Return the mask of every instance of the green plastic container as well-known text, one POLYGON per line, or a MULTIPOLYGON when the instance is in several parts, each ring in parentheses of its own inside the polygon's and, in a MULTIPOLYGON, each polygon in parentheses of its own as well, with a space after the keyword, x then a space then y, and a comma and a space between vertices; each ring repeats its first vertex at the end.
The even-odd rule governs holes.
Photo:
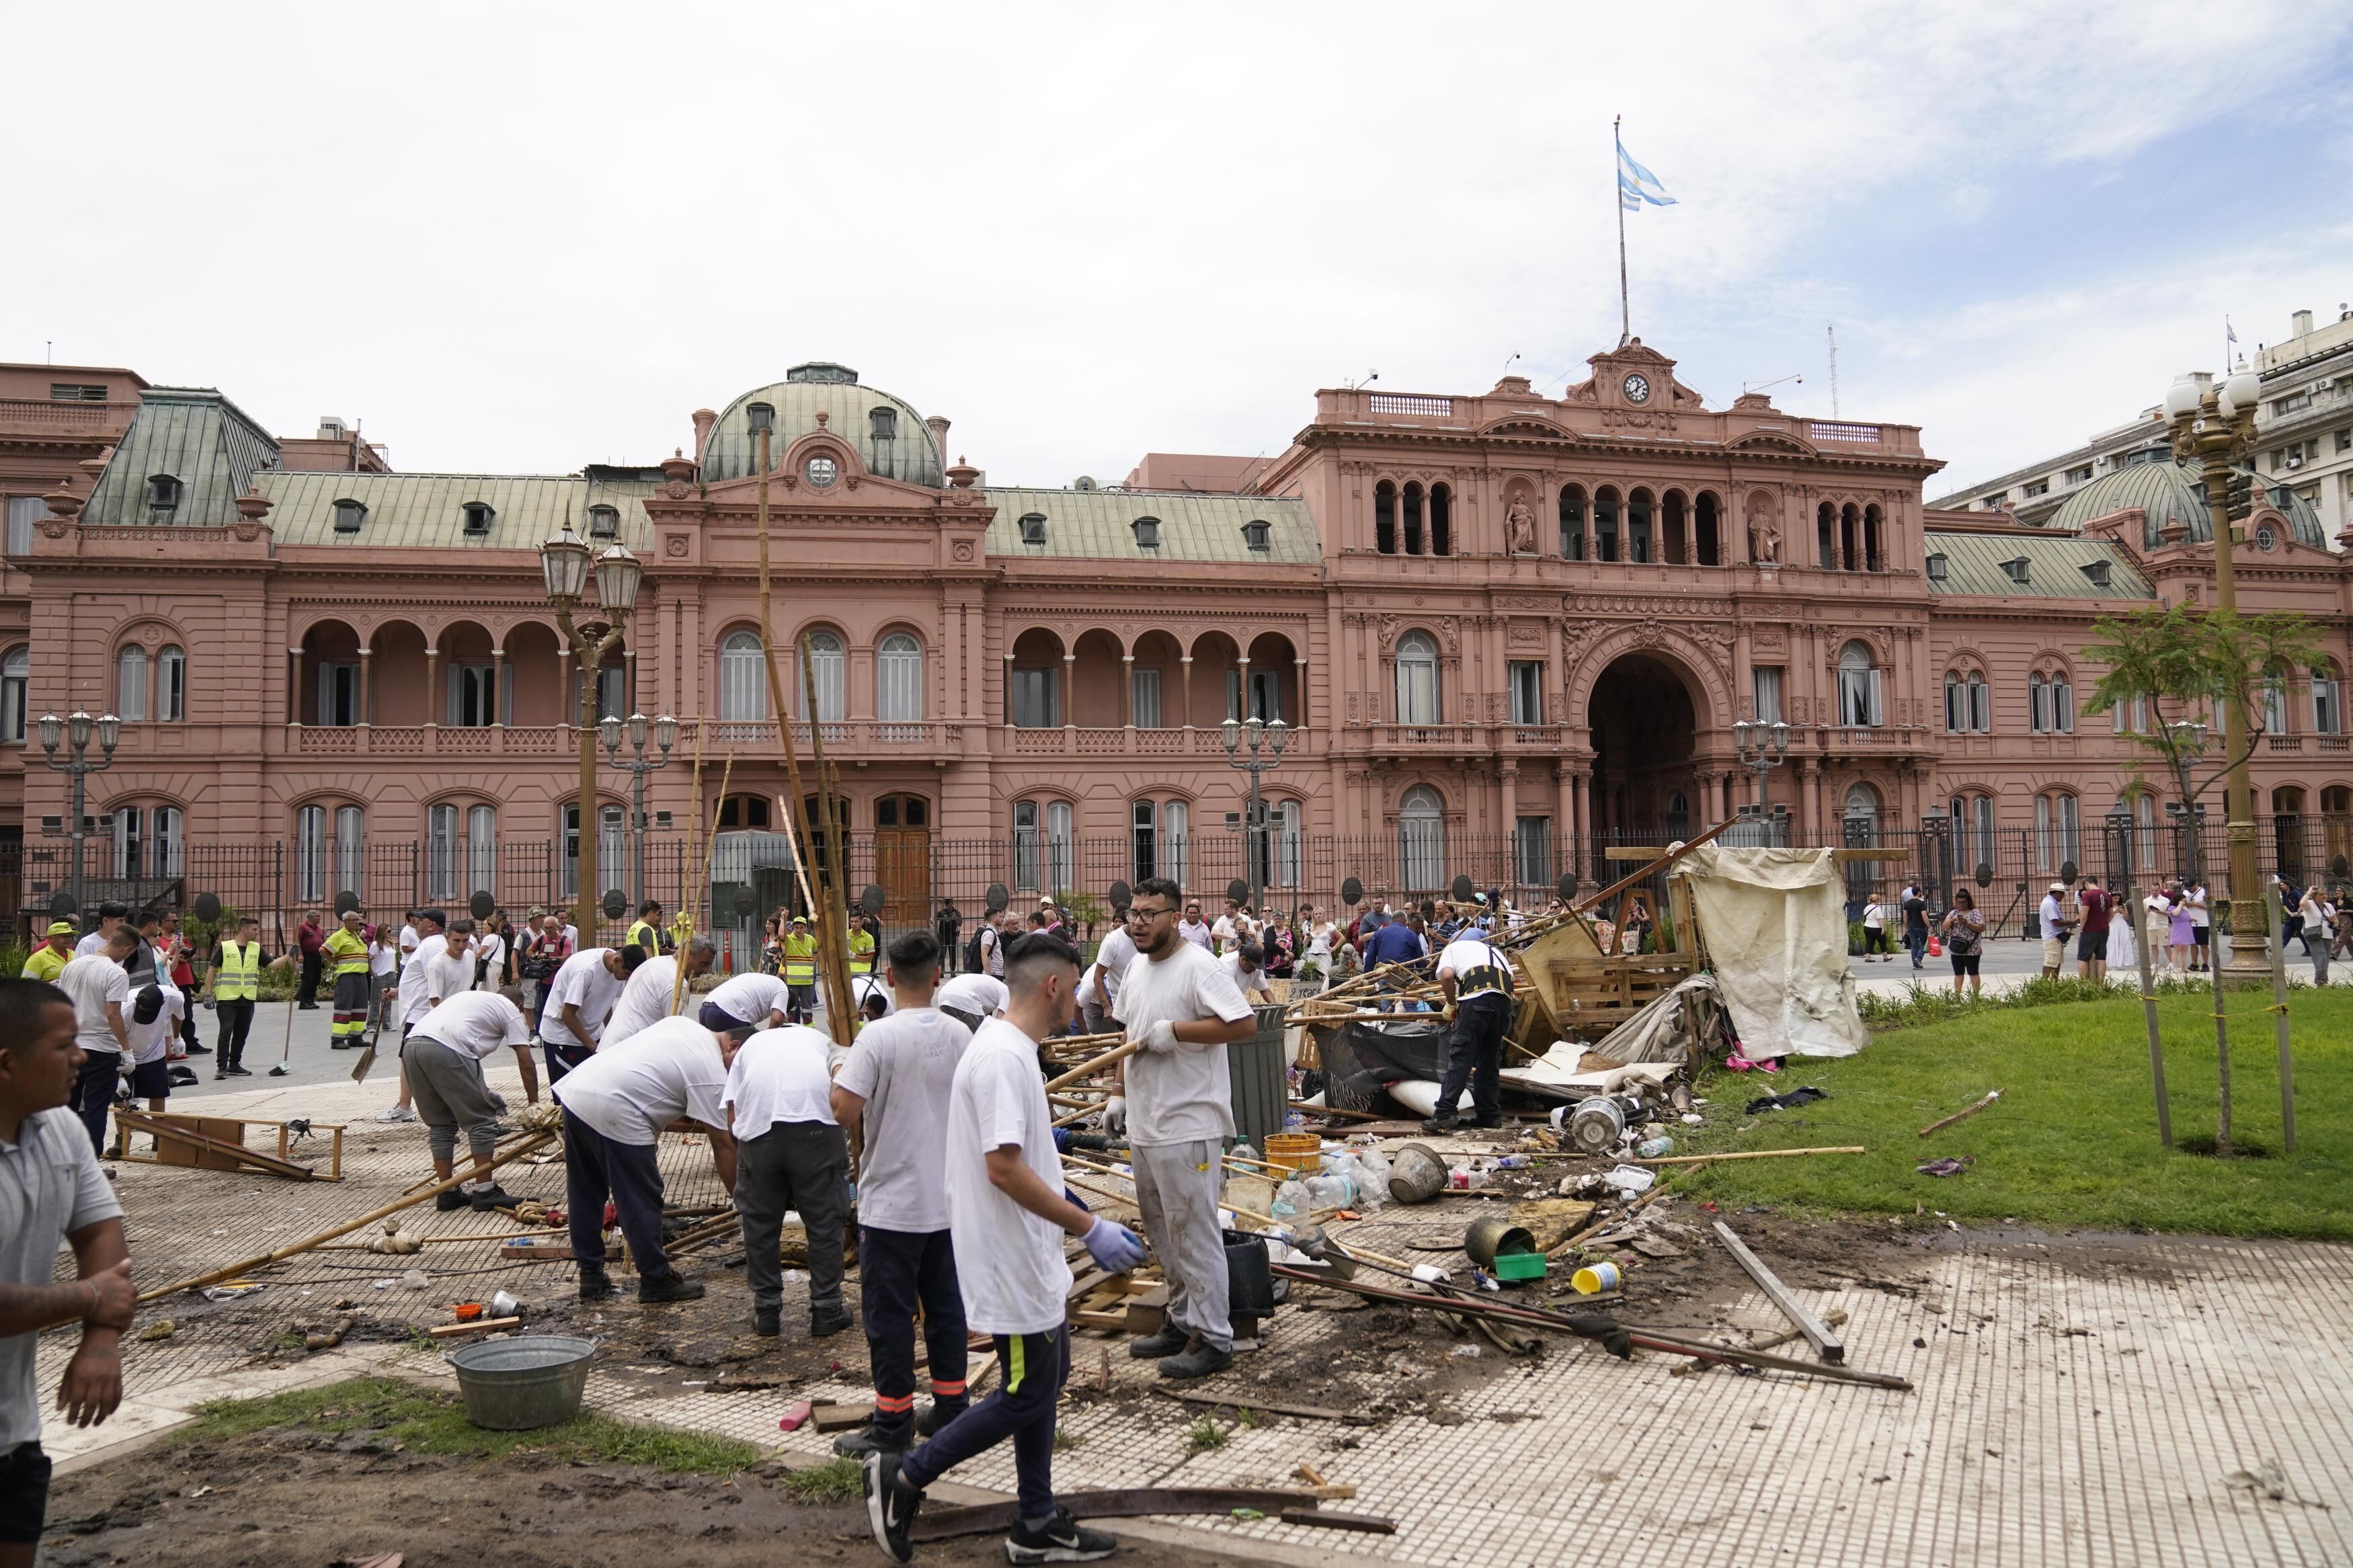
POLYGON ((1499 1281, 1509 1283, 1543 1279, 1546 1273, 1547 1258, 1541 1253, 1500 1254, 1495 1258, 1493 1273, 1499 1281))

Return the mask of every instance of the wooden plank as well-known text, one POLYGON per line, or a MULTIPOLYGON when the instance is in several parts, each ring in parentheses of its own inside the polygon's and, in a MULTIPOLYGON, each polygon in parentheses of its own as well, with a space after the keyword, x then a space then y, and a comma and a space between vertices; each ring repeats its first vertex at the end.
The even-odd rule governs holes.
POLYGON ((818 1405, 813 1407, 811 1421, 818 1433, 830 1433, 852 1429, 868 1425, 873 1416, 873 1406, 870 1402, 852 1405, 818 1405))
POLYGON ((1279 1512, 1280 1521, 1292 1524, 1377 1534, 1394 1534, 1397 1527, 1394 1521, 1382 1517, 1331 1511, 1315 1509, 1286 1508, 1279 1512))
POLYGON ((1374 1426, 1374 1417, 1358 1412, 1261 1400, 1199 1391, 1155 1387, 1149 1392, 1178 1402, 1249 1410, 1259 1413, 1293 1416, 1303 1419, 1330 1420, 1351 1426, 1374 1426))
POLYGON ((1842 1365, 1844 1358, 1842 1342, 1797 1299, 1724 1221, 1715 1221, 1714 1229, 1735 1258, 1779 1310, 1804 1336, 1826 1363, 1842 1365))
POLYGON ((428 1336, 437 1339, 461 1337, 515 1328, 521 1325, 522 1320, 518 1315, 494 1319, 482 1319, 472 1321, 433 1326, 427 1331, 428 1336))
MULTIPOLYGON (((1233 1488, 1156 1488, 1057 1493, 1057 1500, 1080 1521, 1154 1515, 1229 1514, 1236 1509, 1252 1509, 1264 1512, 1313 1507, 1313 1500, 1296 1489, 1233 1488)), ((1015 1522, 1016 1502, 1009 1501, 969 1507, 923 1510, 913 1521, 910 1532, 914 1542, 932 1542, 971 1535, 1009 1532, 1015 1522)))
POLYGON ((1126 1310, 1094 1310, 1073 1308, 1068 1313, 1069 1321, 1073 1327, 1109 1331, 1121 1333, 1127 1332, 1128 1315, 1126 1310))
MULTIPOLYGON (((118 1124, 158 1137, 160 1163, 195 1165, 199 1168, 233 1171, 246 1165, 274 1174, 304 1181, 321 1179, 311 1167, 280 1160, 266 1152, 248 1149, 213 1135, 207 1129, 220 1126, 220 1120, 152 1115, 117 1107, 114 1113, 118 1124), (164 1150, 176 1140, 194 1152, 194 1160, 166 1158, 164 1150)), ((231 1121, 226 1127, 241 1136, 243 1124, 231 1121)))

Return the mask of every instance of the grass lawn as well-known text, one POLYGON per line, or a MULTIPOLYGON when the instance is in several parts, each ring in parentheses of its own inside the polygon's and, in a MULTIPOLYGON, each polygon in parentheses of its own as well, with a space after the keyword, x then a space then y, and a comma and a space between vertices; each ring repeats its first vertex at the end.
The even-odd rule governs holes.
MULTIPOLYGON (((2261 1144, 2270 1157, 2223 1160, 2164 1149, 2158 1141, 2143 1009, 2137 998, 1989 1009, 1969 1017, 1878 1032, 1866 1051, 1844 1060, 1792 1060, 1778 1077, 1715 1073, 1702 1089, 1713 1124, 1679 1142, 1676 1152, 1862 1143, 1871 1152, 1725 1163, 1677 1179, 1677 1190, 1728 1205, 1759 1203, 1799 1211, 1914 1214, 1915 1204, 1970 1224, 2014 1219, 2044 1226, 2353 1239, 2353 990, 2291 993, 2298 1148, 2284 1151, 2276 1049, 2268 992, 2229 994, 2235 1144, 2261 1144), (1811 1084, 1831 1098, 1794 1110, 1735 1116, 1748 1100, 1811 1084), (1994 1089, 2004 1095, 1994 1107, 1923 1141, 1916 1131, 1994 1089), (1915 1165, 1938 1156, 1975 1155, 1968 1173, 1943 1180, 1917 1174, 1915 1165)), ((2158 1004, 2175 1139, 2214 1136, 2218 1077, 2211 994, 2163 995, 2158 1004)))
POLYGON ((761 1452, 751 1444, 665 1428, 628 1424, 591 1413, 556 1426, 527 1431, 491 1431, 470 1426, 458 1399, 396 1377, 379 1375, 249 1400, 218 1399, 201 1407, 200 1419, 185 1430, 183 1440, 232 1437, 270 1427, 299 1428, 333 1435, 367 1430, 415 1452, 501 1458, 520 1447, 554 1456, 558 1460, 646 1465, 670 1472, 731 1474, 760 1462, 761 1452))

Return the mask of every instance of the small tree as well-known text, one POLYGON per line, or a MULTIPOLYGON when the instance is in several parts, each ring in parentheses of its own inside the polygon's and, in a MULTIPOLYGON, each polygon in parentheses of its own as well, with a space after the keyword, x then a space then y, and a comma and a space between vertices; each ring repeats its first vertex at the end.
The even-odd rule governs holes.
MULTIPOLYGON (((2246 617, 2179 605, 2098 619, 2091 628, 2097 640, 2081 651, 2105 668, 2085 710, 2097 714, 2126 703, 2146 702, 2150 723, 2126 731, 2143 761, 2164 766, 2180 802, 2191 847, 2191 873, 2202 882, 2203 844, 2196 826, 2198 798, 2252 756, 2265 731, 2263 689, 2298 668, 2310 668, 2321 657, 2320 627, 2305 616, 2277 611, 2246 617), (2224 705, 2235 703, 2242 717, 2246 748, 2236 756, 2221 756, 2201 782, 2195 775, 2211 737, 2220 740, 2224 705)), ((2220 965, 2217 960, 2218 1153, 2229 1153, 2232 1133, 2231 1077, 2227 1029, 2219 1003, 2220 965)), ((2141 768, 2137 766, 2127 781, 2127 795, 2152 793, 2141 768)), ((2232 889, 2242 897, 2253 889, 2232 889)))

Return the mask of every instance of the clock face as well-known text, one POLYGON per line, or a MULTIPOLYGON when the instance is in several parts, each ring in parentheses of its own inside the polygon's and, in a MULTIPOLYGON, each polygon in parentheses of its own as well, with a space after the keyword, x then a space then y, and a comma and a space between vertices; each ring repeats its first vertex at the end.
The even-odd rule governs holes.
POLYGON ((838 467, 834 459, 828 457, 817 456, 809 458, 805 468, 806 480, 812 488, 822 489, 830 487, 837 479, 838 467))
POLYGON ((1651 393, 1650 383, 1645 375, 1638 373, 1627 375, 1623 384, 1624 393, 1629 401, 1638 404, 1646 402, 1651 393))

